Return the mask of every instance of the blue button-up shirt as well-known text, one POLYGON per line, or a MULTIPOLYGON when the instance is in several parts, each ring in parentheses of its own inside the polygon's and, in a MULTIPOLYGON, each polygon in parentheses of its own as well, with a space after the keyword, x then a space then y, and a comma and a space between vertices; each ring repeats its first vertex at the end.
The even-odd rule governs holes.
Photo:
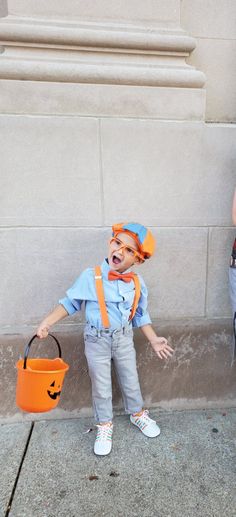
MULTIPOLYGON (((111 330, 129 325, 129 318, 134 299, 135 291, 134 281, 127 283, 122 280, 118 280, 112 281, 108 280, 108 274, 110 267, 106 258, 101 265, 104 294, 111 330)), ((80 310, 83 302, 85 303, 85 307, 86 321, 99 330, 102 330, 102 324, 99 304, 98 302, 95 283, 95 273, 94 268, 88 268, 81 274, 70 289, 66 292, 67 296, 58 302, 64 307, 70 316, 80 310)), ((141 293, 138 305, 134 316, 132 320, 132 327, 140 327, 152 323, 147 308, 147 298, 148 294, 146 286, 141 276, 138 275, 140 281, 141 293)))

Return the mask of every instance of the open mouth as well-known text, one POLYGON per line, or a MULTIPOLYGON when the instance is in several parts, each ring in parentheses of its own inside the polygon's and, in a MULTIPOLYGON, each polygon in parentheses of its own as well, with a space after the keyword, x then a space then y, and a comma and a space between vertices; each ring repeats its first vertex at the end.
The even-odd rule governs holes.
POLYGON ((113 264, 118 265, 122 262, 122 259, 115 254, 113 254, 112 259, 113 264))

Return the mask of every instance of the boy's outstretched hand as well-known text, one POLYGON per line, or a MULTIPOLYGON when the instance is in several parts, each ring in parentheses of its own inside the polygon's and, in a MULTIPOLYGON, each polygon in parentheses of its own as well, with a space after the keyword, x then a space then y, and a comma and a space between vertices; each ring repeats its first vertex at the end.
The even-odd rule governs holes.
POLYGON ((158 337, 151 324, 148 324, 141 326, 141 329, 147 339, 155 352, 160 359, 167 359, 172 356, 174 350, 168 343, 167 339, 163 337, 158 337))
POLYGON ((171 357, 174 351, 168 343, 167 339, 163 337, 156 337, 155 340, 152 340, 151 345, 153 349, 160 359, 166 359, 169 357, 171 357))

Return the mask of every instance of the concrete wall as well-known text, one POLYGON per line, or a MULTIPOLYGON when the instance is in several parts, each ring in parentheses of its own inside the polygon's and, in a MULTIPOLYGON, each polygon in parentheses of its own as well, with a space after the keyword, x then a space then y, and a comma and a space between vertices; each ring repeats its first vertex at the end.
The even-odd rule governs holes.
POLYGON ((187 61, 194 66, 199 67, 206 75, 206 94, 207 98, 206 107, 206 121, 229 122, 236 122, 236 94, 235 90, 236 72, 235 58, 236 46, 235 33, 236 35, 236 4, 234 0, 219 0, 216 2, 213 0, 182 0, 181 5, 181 26, 189 32, 196 40, 197 44, 195 49, 187 61))
MULTIPOLYGON (((223 86, 221 69, 212 66, 212 55, 233 33, 234 2, 221 2, 222 17, 215 18, 214 2, 206 1, 202 10, 196 7, 200 2, 174 0, 141 2, 125 1, 75 2, 53 1, 41 2, 8 0, 8 14, 5 2, 1 3, 0 42, 3 50, 0 56, 0 109, 2 178, 0 211, 1 267, 3 274, 0 317, 1 325, 0 348, 1 355, 0 408, 2 418, 22 419, 14 404, 15 376, 14 364, 40 320, 53 306, 83 269, 100 262, 106 253, 106 245, 112 223, 121 220, 138 220, 151 227, 157 239, 157 255, 141 269, 149 288, 150 310, 157 332, 167 336, 176 349, 175 357, 164 365, 155 358, 138 331, 136 336, 140 376, 146 404, 168 407, 230 406, 234 404, 235 374, 231 359, 231 311, 228 293, 228 265, 234 230, 231 226, 231 205, 235 182, 235 130, 234 120, 235 108, 230 66, 224 72, 226 95, 221 95, 223 86), (205 54, 207 40, 212 52, 205 54)), ((51 416, 68 416, 91 411, 90 386, 84 357, 82 336, 83 314, 79 314, 57 326, 55 330, 61 341, 65 358, 71 365, 59 407, 51 416)), ((122 407, 115 379, 114 400, 117 408, 122 407)), ((233 39, 224 50, 230 64, 233 39)), ((44 355, 46 342, 34 347, 44 355)))

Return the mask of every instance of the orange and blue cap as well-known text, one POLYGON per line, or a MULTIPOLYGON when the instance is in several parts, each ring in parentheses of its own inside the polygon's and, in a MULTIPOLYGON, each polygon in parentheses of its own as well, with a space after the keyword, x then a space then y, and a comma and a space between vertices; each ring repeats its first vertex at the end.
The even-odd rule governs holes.
POLYGON ((155 250, 155 240, 150 230, 144 226, 138 223, 131 222, 127 223, 119 223, 112 226, 112 235, 115 236, 119 233, 126 232, 132 236, 138 245, 139 251, 144 260, 150 258, 153 254, 155 250))

